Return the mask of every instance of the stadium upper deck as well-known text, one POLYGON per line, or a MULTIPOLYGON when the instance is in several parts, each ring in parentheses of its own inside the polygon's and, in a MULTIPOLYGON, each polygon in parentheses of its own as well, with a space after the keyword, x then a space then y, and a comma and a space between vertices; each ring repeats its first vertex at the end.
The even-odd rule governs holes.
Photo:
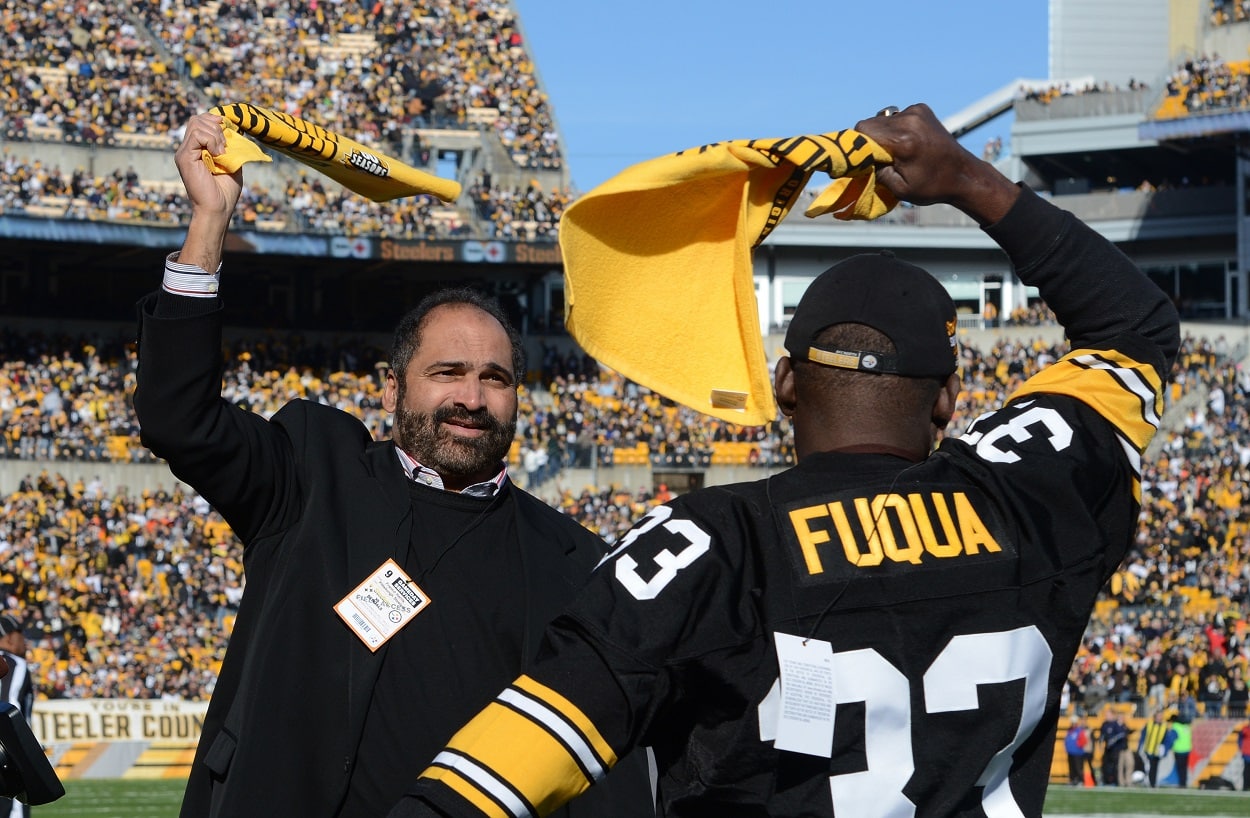
MULTIPOLYGON (((282 160, 251 174, 229 263, 247 277, 240 294, 255 309, 242 322, 345 330, 389 326, 391 318, 366 296, 385 286, 406 300, 446 279, 479 280, 525 302, 531 330, 560 331, 563 307, 561 261, 553 242, 560 212, 570 198, 554 116, 527 53, 519 19, 510 3, 455 0, 348 0, 307 14, 299 4, 266 0, 29 3, 7 0, 0 8, 6 46, 0 60, 0 126, 5 169, 0 227, 9 260, 0 272, 0 312, 67 317, 123 313, 163 254, 178 246, 182 208, 168 150, 185 113, 236 97, 307 116, 417 164, 456 173, 467 190, 456 208, 416 199, 380 206, 334 191, 282 160)), ((998 115, 1014 114, 1013 134, 999 163, 1007 173, 1055 197, 1138 259, 1192 318, 1247 315, 1246 250, 1238 247, 1242 214, 1235 135, 1224 130, 1228 117, 1245 116, 1246 64, 1180 52, 1152 78, 1118 86, 1090 77, 1029 81, 991 95, 950 120, 957 131, 998 115), (1179 122, 1199 134, 1149 136, 1146 130, 1179 122)), ((761 328, 780 329, 813 274, 841 256, 867 249, 897 248, 935 273, 957 298, 968 327, 1033 303, 1035 294, 1018 285, 1000 253, 970 222, 942 208, 902 209, 877 223, 830 227, 792 215, 755 258, 761 328)), ((1233 7, 1213 2, 1200 22, 1207 42, 1245 52, 1250 30, 1233 7)))
POLYGON ((343 1, 330 6, 271 0, 213 0, 201 4, 163 0, 23 3, 9 0, 0 11, 5 36, 4 77, 0 79, 7 133, 16 138, 127 147, 164 146, 189 113, 223 102, 245 101, 304 117, 400 156, 419 155, 418 130, 491 128, 515 165, 531 171, 558 170, 564 166, 553 116, 527 53, 512 4, 499 0, 387 0, 380 2, 343 1))

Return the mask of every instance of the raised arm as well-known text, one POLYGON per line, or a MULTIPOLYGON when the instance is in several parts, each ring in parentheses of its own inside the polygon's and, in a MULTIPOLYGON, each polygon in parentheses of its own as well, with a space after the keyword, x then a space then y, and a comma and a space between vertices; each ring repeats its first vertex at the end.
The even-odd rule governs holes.
POLYGON ((192 216, 178 261, 183 264, 195 265, 208 272, 215 272, 221 260, 223 244, 233 212, 242 190, 242 170, 229 174, 212 174, 202 159, 203 150, 217 156, 225 151, 226 143, 221 125, 222 117, 211 114, 201 114, 192 118, 186 125, 183 139, 175 153, 175 163, 191 203, 192 216))
POLYGON ((1021 280, 1040 289, 1041 295, 1063 325, 1074 348, 1101 346, 1125 334, 1142 336, 1155 351, 1148 362, 1165 378, 1170 370, 1179 342, 1179 320, 1172 302, 1118 248, 1071 214, 1044 201, 1026 187, 1014 184, 1000 172, 962 147, 925 104, 916 104, 895 115, 874 117, 857 123, 856 128, 882 145, 894 159, 893 165, 878 170, 878 179, 900 199, 919 205, 949 203, 974 219, 1005 250, 1021 280))
POLYGON ((260 417, 221 398, 223 301, 218 297, 217 275, 226 233, 241 191, 242 174, 213 174, 201 158, 205 149, 216 156, 226 150, 220 116, 201 113, 187 122, 183 140, 175 152, 175 162, 191 204, 192 216, 181 251, 167 258, 161 287, 140 301, 139 366, 133 404, 141 425, 141 440, 154 454, 166 460, 175 473, 213 503, 245 542, 263 526, 273 497, 292 490, 290 445, 284 434, 260 417))

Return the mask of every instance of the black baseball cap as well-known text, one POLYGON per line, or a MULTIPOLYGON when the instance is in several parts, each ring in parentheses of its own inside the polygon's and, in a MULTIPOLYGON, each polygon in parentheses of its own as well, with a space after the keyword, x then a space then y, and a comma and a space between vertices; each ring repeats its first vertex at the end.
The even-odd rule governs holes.
POLYGON ((12 633, 20 632, 23 630, 21 624, 16 617, 10 614, 0 614, 0 637, 6 636, 12 633))
POLYGON ((792 359, 866 372, 914 377, 946 378, 957 370, 956 313, 954 302, 944 287, 924 269, 896 258, 893 253, 885 251, 851 256, 818 275, 802 296, 787 330, 784 344, 792 359), (864 324, 888 336, 897 351, 845 349, 817 344, 815 339, 825 328, 842 323, 864 324))

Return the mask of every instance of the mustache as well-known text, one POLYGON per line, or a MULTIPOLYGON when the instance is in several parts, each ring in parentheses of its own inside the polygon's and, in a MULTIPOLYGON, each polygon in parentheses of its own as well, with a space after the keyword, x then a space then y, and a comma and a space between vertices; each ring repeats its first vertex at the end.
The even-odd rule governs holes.
POLYGON ((469 410, 462 407, 438 407, 431 416, 436 423, 453 422, 466 423, 486 429, 496 431, 501 428, 501 424, 484 408, 477 410, 469 410))

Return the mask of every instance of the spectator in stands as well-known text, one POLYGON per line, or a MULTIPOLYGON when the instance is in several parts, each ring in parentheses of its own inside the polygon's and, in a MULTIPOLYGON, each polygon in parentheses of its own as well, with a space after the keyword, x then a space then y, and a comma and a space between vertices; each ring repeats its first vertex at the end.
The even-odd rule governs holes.
POLYGON ((527 443, 522 446, 520 459, 527 479, 526 489, 533 490, 537 488, 545 481, 548 456, 545 447, 527 443))
MULTIPOLYGON (((345 412, 304 401, 289 402, 268 420, 221 398, 221 302, 217 295, 223 242, 242 189, 242 172, 213 176, 199 157, 204 149, 219 155, 226 148, 220 117, 206 114, 190 119, 175 158, 194 211, 182 249, 167 261, 162 289, 142 301, 136 409, 145 443, 212 503, 243 542, 248 582, 188 783, 182 815, 235 816, 289 814, 362 817, 383 814, 410 781, 413 764, 428 762, 460 721, 483 704, 498 686, 527 666, 537 647, 539 632, 603 553, 602 542, 509 482, 504 462, 515 431, 518 385, 524 381, 525 349, 497 303, 472 290, 434 293, 406 315, 395 332, 383 404, 396 418, 392 441, 374 442, 365 427, 345 412)), ((596 815, 642 816, 650 811, 643 757, 634 755, 591 811, 596 815)))
POLYGON ((1228 687, 1227 714, 1229 718, 1239 719, 1247 716, 1247 704, 1250 699, 1250 687, 1247 683, 1246 676, 1246 670, 1244 665, 1235 665, 1230 670, 1229 675, 1230 679, 1228 687))
MULTIPOLYGON (((1184 720, 1184 723, 1191 723, 1198 717, 1198 706, 1196 700, 1187 687, 1175 692, 1175 704, 1178 718, 1184 720)), ((1177 665, 1177 671, 1174 680, 1181 680, 1181 684, 1185 685, 1194 684, 1193 680, 1197 676, 1187 672, 1185 664, 1181 663, 1177 665)))
POLYGON ((1219 718, 1223 716, 1224 705, 1228 689, 1228 671, 1222 658, 1214 656, 1210 656, 1207 661, 1199 670, 1199 677, 1201 708, 1202 714, 1208 718, 1219 718))
POLYGON ((999 312, 997 304, 992 300, 987 299, 983 311, 983 319, 985 328, 997 328, 998 324, 998 318, 999 312))

